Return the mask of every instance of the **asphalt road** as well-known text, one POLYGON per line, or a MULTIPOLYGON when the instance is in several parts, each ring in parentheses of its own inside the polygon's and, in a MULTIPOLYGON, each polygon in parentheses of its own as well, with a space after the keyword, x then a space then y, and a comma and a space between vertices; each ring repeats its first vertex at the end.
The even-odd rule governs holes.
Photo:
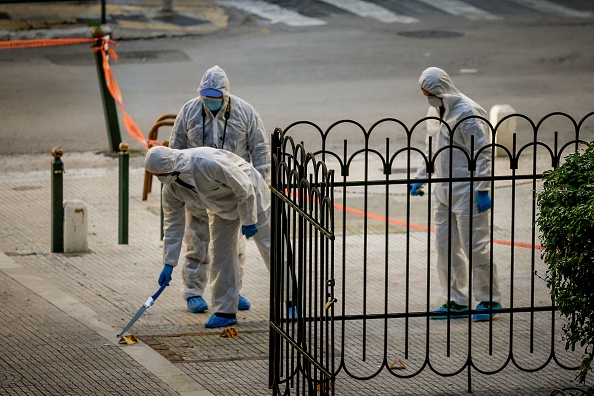
MULTIPOLYGON (((323 17, 327 23, 321 26, 293 27, 282 24, 273 24, 241 12, 232 12, 230 27, 216 33, 195 37, 124 41, 116 48, 121 60, 112 66, 122 92, 125 109, 146 134, 156 119, 164 113, 176 113, 184 102, 194 96, 200 79, 206 69, 218 63, 230 77, 231 91, 256 106, 270 133, 276 127, 284 128, 295 121, 308 120, 325 129, 337 120, 353 119, 367 129, 378 119, 393 117, 411 126, 426 114, 427 104, 418 87, 418 77, 425 67, 438 66, 449 72, 456 86, 489 110, 494 104, 507 104, 536 122, 550 112, 564 112, 579 120, 594 109, 594 18, 573 18, 512 9, 501 10, 503 19, 490 21, 475 21, 457 16, 438 14, 418 15, 422 22, 414 24, 381 23, 352 15, 323 13, 321 9, 309 9, 311 14, 323 17)), ((0 155, 49 153, 52 147, 61 146, 68 152, 105 152, 109 149, 93 53, 86 45, 0 51, 0 155)), ((339 150, 345 137, 360 145, 364 136, 354 129, 345 127, 330 144, 339 150)), ((374 144, 382 145, 386 136, 403 142, 404 132, 385 129, 373 134, 374 144)), ((566 121, 554 121, 547 133, 571 134, 572 124, 566 121)), ((298 139, 308 141, 316 135, 311 128, 295 131, 298 139)), ((582 128, 588 141, 594 136, 594 123, 592 119, 582 128)), ((134 149, 141 148, 129 138, 122 125, 122 137, 134 149)), ((528 123, 519 126, 527 139, 531 132, 528 123)), ((424 137, 420 130, 412 139, 420 143, 424 137)), ((594 5, 578 1, 581 7, 594 5)), ((167 138, 168 130, 158 137, 167 138)))

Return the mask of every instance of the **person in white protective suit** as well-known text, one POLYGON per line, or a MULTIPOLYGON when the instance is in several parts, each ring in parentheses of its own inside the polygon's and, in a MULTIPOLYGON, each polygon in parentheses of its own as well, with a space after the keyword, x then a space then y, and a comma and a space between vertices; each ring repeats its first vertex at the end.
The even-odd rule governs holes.
POLYGON ((161 146, 150 148, 145 159, 146 170, 156 175, 163 184, 162 201, 164 216, 163 262, 164 267, 159 277, 159 285, 171 281, 171 274, 179 259, 185 230, 186 211, 191 214, 206 212, 210 223, 209 253, 210 259, 209 274, 212 293, 212 307, 215 312, 204 325, 208 328, 226 327, 237 323, 236 314, 238 306, 240 278, 238 249, 239 231, 248 238, 253 237, 268 269, 270 265, 270 195, 268 186, 259 172, 250 164, 240 157, 228 151, 208 147, 180 150, 161 146))
MULTIPOLYGON (((438 275, 443 292, 443 305, 432 312, 441 313, 430 318, 436 319, 455 318, 468 317, 469 298, 464 289, 467 285, 466 259, 472 255, 472 291, 478 303, 476 310, 481 311, 473 315, 474 322, 488 320, 496 314, 495 310, 502 308, 496 266, 490 264, 490 232, 488 211, 491 207, 490 181, 484 180, 471 183, 467 181, 453 182, 437 182, 432 184, 435 195, 435 220, 438 275), (451 252, 447 256, 451 240, 451 252), (472 230, 469 229, 472 217, 472 230)), ((427 145, 431 135, 433 144, 432 151, 433 155, 444 147, 455 146, 452 150, 448 148, 436 156, 433 178, 470 178, 468 157, 475 157, 480 149, 489 144, 487 124, 475 116, 486 117, 486 112, 481 106, 460 92, 454 85, 446 72, 438 67, 430 67, 422 72, 419 81, 422 93, 426 96, 430 106, 427 116, 440 118, 452 128, 452 137, 447 126, 435 119, 427 119, 427 145), (470 152, 472 136, 474 140, 474 153, 470 152), (458 124, 462 119, 472 117, 458 124), (450 152, 452 164, 450 169, 450 152)), ((474 177, 489 177, 491 173, 491 149, 486 149, 478 156, 474 177)), ((414 196, 422 195, 423 183, 411 183, 410 194, 414 196)), ((427 179, 426 162, 422 163, 416 175, 417 179, 427 179)))
MULTIPOLYGON (((177 115, 170 138, 169 147, 180 149, 208 146, 230 151, 250 162, 268 184, 270 177, 270 159, 268 137, 260 117, 253 106, 236 96, 230 94, 230 85, 225 71, 217 65, 206 71, 201 80, 198 90, 199 96, 185 103, 177 115)), ((208 279, 209 256, 208 258, 209 230, 208 216, 205 211, 194 211, 188 214, 185 242, 187 249, 183 265, 184 297, 187 301, 188 310, 192 312, 204 312, 209 306, 202 296, 208 279)), ((240 289, 245 256, 245 243, 241 239, 238 251, 240 263, 240 289)), ((238 310, 246 310, 250 308, 249 300, 240 294, 238 310)))

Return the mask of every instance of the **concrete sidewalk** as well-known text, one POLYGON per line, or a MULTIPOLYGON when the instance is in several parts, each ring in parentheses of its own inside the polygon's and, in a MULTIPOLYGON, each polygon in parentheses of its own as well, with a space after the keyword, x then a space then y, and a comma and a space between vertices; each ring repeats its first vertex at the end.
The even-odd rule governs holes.
MULTIPOLYGON (((264 395, 268 394, 268 274, 253 242, 248 241, 246 271, 242 293, 252 302, 252 309, 238 313, 238 338, 222 338, 220 330, 205 329, 203 325, 211 313, 193 314, 187 311, 182 297, 179 269, 174 270, 172 283, 129 331, 140 338, 141 342, 133 345, 119 344, 118 334, 150 295, 158 289, 157 278, 162 267, 161 256, 158 184, 156 180, 147 202, 141 199, 143 176, 143 155, 132 156, 130 163, 129 244, 118 245, 118 159, 100 154, 66 152, 63 157, 66 172, 64 176, 64 200, 80 199, 87 204, 89 252, 77 254, 51 253, 50 171, 51 155, 4 158, 0 180, 0 278, 2 284, 0 312, 0 395, 29 395, 264 395)), ((466 372, 445 379, 427 371, 414 378, 401 380, 389 375, 382 375, 370 381, 356 381, 339 373, 336 394, 465 395, 466 372)), ((549 395, 554 389, 574 386, 575 372, 563 370, 553 363, 537 373, 524 373, 512 366, 493 376, 473 375, 474 392, 480 395, 549 395)), ((356 334, 359 328, 357 323, 348 324, 349 334, 356 334)), ((505 330, 506 319, 495 323, 505 330)), ((350 242, 353 246, 361 239, 356 237, 350 242)), ((210 302, 210 290, 204 296, 210 302)), ((477 356, 478 361, 490 358, 477 356)))
MULTIPOLYGON (((116 40, 187 36, 208 34, 228 26, 229 16, 224 8, 209 0, 174 0, 172 13, 162 12, 162 0, 119 0, 117 1, 108 1, 106 7, 106 23, 112 30, 112 39, 116 40)), ((93 1, 72 1, 33 3, 16 3, 2 4, 0 15, 0 41, 8 40, 54 38, 90 38, 90 27, 101 23, 102 16, 101 1, 93 1)))
MULTIPOLYGON (((250 274, 245 277, 244 293, 252 302, 252 310, 238 314, 240 336, 236 339, 221 338, 221 330, 206 330, 203 325, 211 313, 193 314, 187 312, 181 292, 180 271, 174 271, 172 284, 129 331, 145 341, 134 345, 120 344, 117 335, 142 305, 158 288, 157 279, 162 267, 161 254, 158 181, 147 201, 142 201, 143 156, 131 157, 129 245, 118 245, 118 159, 90 153, 65 153, 64 201, 80 199, 87 205, 89 252, 77 254, 51 254, 50 184, 49 167, 52 157, 12 157, 12 167, 3 166, 0 182, 4 203, 0 211, 0 278, 3 285, 1 295, 0 334, 2 349, 0 364, 0 394, 57 395, 206 395, 219 394, 216 389, 208 392, 202 384, 204 380, 221 385, 220 371, 215 370, 185 373, 177 364, 183 355, 185 362, 230 362, 244 357, 250 366, 255 361, 265 369, 267 354, 267 286, 268 273, 253 243, 248 242, 250 274), (176 341, 183 334, 200 340, 194 353, 191 345, 181 345, 183 352, 175 353, 176 341), (40 170, 42 162, 47 164, 46 170, 40 170), (159 342, 158 337, 164 337, 168 342, 159 342), (212 348, 203 348, 206 341, 212 348)), ((251 378, 253 370, 238 373, 239 378, 225 377, 232 394, 266 394, 267 388, 260 378, 253 378, 261 387, 240 378, 251 378)), ((204 296, 210 301, 208 289, 204 296)))

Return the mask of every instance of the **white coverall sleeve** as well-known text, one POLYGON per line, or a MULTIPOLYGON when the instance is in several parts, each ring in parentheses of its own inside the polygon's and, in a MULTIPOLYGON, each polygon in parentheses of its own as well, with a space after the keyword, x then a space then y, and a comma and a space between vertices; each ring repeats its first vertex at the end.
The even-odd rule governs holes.
POLYGON ((186 103, 180 110, 175 119, 171 134, 169 140, 169 147, 176 149, 183 149, 188 148, 188 142, 187 131, 186 122, 187 124, 186 115, 186 103))
MULTIPOLYGON (((426 179, 427 177, 427 164, 425 160, 423 160, 420 164, 417 169, 417 173, 415 177, 415 179, 426 179)), ((425 140, 426 146, 425 150, 425 154, 428 155, 429 151, 429 134, 427 134, 425 140)), ((427 160, 431 160, 430 158, 427 160)))
POLYGON ((174 267, 177 265, 181 252, 185 226, 185 204, 174 195, 172 186, 163 186, 162 197, 164 217, 163 261, 163 263, 174 267))
MULTIPOLYGON (((433 143, 435 148, 436 140, 438 137, 435 131, 439 131, 441 124, 440 122, 434 119, 430 119, 426 121, 426 126, 427 132, 425 138, 425 155, 428 157, 430 149, 429 145, 430 141, 430 136, 432 136, 433 143)), ((426 169, 427 169, 427 162, 423 159, 417 169, 417 173, 414 179, 425 179, 428 177, 426 169)), ((439 116, 434 107, 430 107, 427 113, 427 117, 437 117, 439 116)), ((427 161, 431 161, 431 158, 427 158, 427 161)), ((436 155, 433 151, 431 155, 436 155)))
POLYGON ((267 184, 270 182, 270 158, 268 137, 265 130, 262 120, 255 110, 254 110, 252 115, 247 133, 248 147, 252 165, 263 177, 267 184))
MULTIPOLYGON (((459 127, 465 146, 470 149, 471 145, 471 136, 474 136, 474 151, 473 156, 476 157, 480 149, 489 145, 488 139, 483 122, 479 119, 475 118, 471 118, 463 122, 459 127)), ((491 172, 492 149, 488 147, 488 149, 483 150, 477 160, 475 174, 476 177, 489 177, 491 172)), ((475 191, 490 191, 490 182, 487 180, 475 182, 475 191)))

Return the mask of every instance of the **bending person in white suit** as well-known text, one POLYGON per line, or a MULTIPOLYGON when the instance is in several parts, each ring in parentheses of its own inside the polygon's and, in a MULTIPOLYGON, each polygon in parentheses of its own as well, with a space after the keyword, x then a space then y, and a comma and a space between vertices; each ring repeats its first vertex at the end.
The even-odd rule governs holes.
POLYGON ((253 237, 268 269, 270 269, 270 199, 268 186, 259 172, 250 164, 240 157, 228 151, 207 147, 179 150, 161 146, 151 148, 146 155, 145 164, 146 170, 156 175, 164 185, 162 192, 164 219, 163 261, 164 267, 159 277, 159 285, 170 281, 173 269, 177 264, 180 256, 185 230, 186 212, 208 212, 210 228, 209 256, 210 260, 209 275, 212 292, 212 307, 215 312, 204 325, 208 328, 216 328, 237 324, 236 314, 239 300, 240 276, 238 251, 239 231, 247 238, 253 237))

